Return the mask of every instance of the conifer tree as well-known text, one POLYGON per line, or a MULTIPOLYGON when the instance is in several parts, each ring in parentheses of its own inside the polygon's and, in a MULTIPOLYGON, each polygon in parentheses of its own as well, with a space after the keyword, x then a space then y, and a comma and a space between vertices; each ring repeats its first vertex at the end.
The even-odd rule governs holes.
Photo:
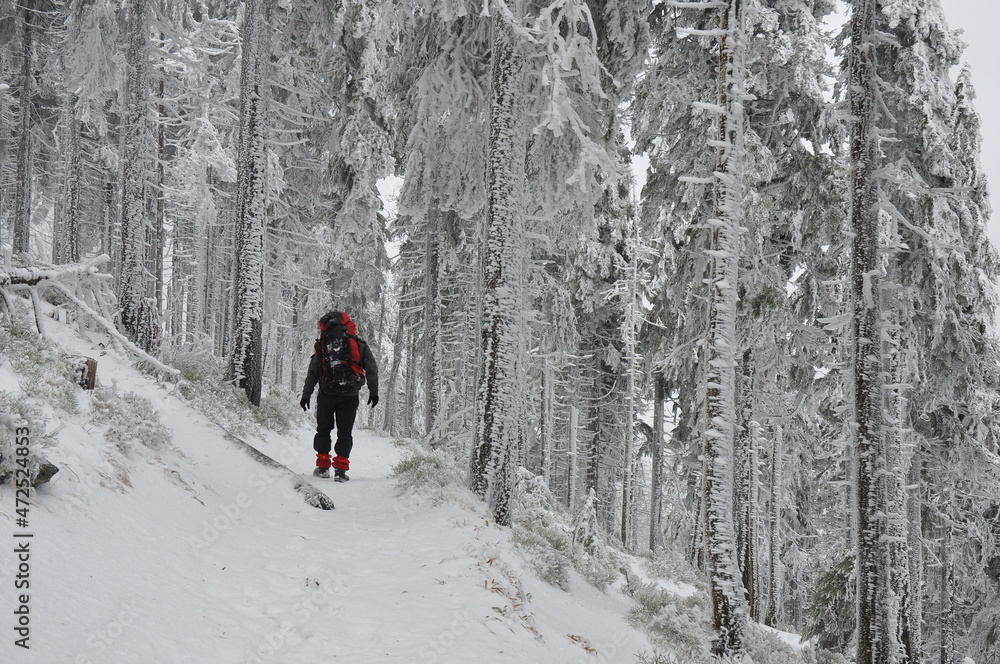
POLYGON ((265 141, 265 129, 267 125, 268 86, 265 69, 269 58, 270 15, 270 0, 247 0, 242 30, 240 101, 240 129, 237 155, 235 268, 234 273, 234 313, 232 351, 230 363, 230 376, 254 405, 259 405, 261 396, 263 341, 264 275, 265 261, 264 235, 266 208, 266 185, 267 163, 265 141))
POLYGON ((121 210, 121 261, 118 292, 121 326, 126 335, 144 349, 149 350, 154 343, 156 313, 149 300, 152 290, 149 272, 146 268, 147 230, 150 223, 147 197, 151 191, 147 187, 153 156, 153 144, 150 121, 149 90, 150 47, 149 40, 149 18, 151 9, 149 0, 136 0, 128 6, 124 37, 127 41, 125 60, 125 93, 121 123, 122 145, 121 210))

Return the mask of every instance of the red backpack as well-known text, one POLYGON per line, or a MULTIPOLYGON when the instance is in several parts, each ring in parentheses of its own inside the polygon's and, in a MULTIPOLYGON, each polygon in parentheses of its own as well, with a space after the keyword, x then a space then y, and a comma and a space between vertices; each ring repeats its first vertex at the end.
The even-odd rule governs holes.
POLYGON ((356 393, 365 382, 360 343, 364 343, 356 335, 356 325, 345 312, 330 312, 319 320, 320 338, 316 341, 315 350, 320 355, 322 370, 320 383, 324 392, 330 394, 347 394, 356 393))

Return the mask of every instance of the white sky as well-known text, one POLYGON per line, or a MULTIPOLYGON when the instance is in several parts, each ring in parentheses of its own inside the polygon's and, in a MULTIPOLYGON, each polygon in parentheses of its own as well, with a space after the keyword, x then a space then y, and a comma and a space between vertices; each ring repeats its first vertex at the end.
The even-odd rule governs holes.
POLYGON ((1000 25, 1000 0, 941 0, 950 28, 964 30, 963 40, 969 45, 962 60, 970 64, 977 93, 976 107, 982 118, 983 144, 983 165, 989 177, 994 213, 987 227, 988 234, 995 246, 1000 247, 1000 175, 1000 74, 997 69, 996 44, 991 48, 989 43, 997 41, 996 25, 1000 25))

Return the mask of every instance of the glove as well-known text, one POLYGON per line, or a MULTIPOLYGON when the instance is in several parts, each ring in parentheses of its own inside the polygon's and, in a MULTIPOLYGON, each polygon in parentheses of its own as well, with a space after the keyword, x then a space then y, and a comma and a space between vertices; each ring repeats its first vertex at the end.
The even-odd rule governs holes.
POLYGON ((373 408, 377 405, 379 401, 379 397, 378 393, 370 393, 369 398, 367 403, 373 408))
POLYGON ((309 409, 310 405, 310 398, 306 397, 302 397, 300 401, 300 406, 302 407, 303 411, 307 411, 309 409))

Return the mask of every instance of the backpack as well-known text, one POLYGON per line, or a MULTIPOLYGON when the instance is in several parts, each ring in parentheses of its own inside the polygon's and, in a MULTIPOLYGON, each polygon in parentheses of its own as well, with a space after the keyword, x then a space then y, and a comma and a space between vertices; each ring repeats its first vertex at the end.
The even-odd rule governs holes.
POLYGON ((342 312, 331 312, 318 321, 321 333, 314 350, 320 355, 322 369, 320 383, 323 392, 330 394, 355 394, 365 382, 360 344, 365 343, 356 336, 356 326, 347 314, 342 312))

